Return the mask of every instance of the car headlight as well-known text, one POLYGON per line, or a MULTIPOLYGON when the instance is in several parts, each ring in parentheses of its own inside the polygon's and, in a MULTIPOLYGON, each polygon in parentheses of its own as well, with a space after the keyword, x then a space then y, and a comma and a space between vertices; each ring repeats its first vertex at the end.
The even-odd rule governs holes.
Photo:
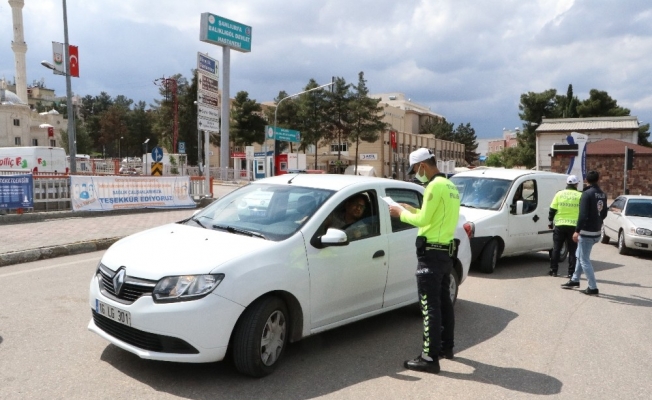
POLYGON ((637 233, 635 234, 641 235, 652 236, 652 230, 643 228, 637 228, 635 232, 637 233))
POLYGON ((178 302, 198 299, 203 297, 210 293, 220 284, 224 277, 224 274, 208 274, 206 275, 193 275, 173 276, 164 278, 159 281, 153 291, 152 295, 155 302, 165 303, 166 302, 178 302))

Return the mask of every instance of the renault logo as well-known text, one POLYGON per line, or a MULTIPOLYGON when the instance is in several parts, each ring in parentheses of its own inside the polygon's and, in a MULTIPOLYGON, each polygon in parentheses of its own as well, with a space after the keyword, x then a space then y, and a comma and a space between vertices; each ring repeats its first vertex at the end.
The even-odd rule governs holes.
POLYGON ((122 267, 116 274, 113 278, 113 283, 116 296, 117 295, 119 295, 125 280, 126 270, 122 267))

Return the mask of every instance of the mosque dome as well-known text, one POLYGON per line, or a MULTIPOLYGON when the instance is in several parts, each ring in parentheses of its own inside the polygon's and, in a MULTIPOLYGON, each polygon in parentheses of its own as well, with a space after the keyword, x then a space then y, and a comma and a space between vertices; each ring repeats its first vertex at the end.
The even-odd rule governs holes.
POLYGON ((0 89, 0 104, 24 104, 16 94, 8 90, 4 89, 0 89))

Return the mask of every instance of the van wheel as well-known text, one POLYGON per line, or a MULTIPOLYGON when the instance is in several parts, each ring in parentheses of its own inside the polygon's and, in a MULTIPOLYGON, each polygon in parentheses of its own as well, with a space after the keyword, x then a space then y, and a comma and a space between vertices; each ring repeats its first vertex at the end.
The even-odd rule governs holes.
POLYGON ((255 377, 262 377, 268 375, 274 371, 282 355, 287 343, 289 316, 285 303, 277 297, 267 297, 258 300, 248 307, 243 314, 234 331, 233 346, 233 359, 237 370, 241 373, 255 377))
POLYGON ((560 255, 559 260, 561 262, 565 260, 567 258, 569 250, 566 242, 564 242, 560 251, 560 255))
POLYGON ((498 246, 496 240, 490 240, 484 248, 480 256, 480 263, 479 268, 481 272, 486 273, 493 273, 495 269, 498 257, 498 246))
POLYGON ((624 232, 622 230, 619 232, 618 241, 618 253, 622 255, 626 255, 629 254, 629 250, 626 245, 625 242, 624 236, 624 232))
POLYGON ((601 230, 601 243, 606 244, 608 244, 610 241, 610 237, 605 234, 605 232, 604 225, 601 230))

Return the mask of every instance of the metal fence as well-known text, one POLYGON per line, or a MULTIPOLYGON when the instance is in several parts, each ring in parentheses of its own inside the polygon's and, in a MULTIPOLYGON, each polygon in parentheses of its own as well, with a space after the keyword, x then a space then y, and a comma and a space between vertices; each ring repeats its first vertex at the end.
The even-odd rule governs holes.
MULTIPOLYGON (((33 174, 34 211, 54 211, 71 210, 72 207, 71 202, 70 177, 64 174, 40 173, 33 173, 33 174)), ((190 197, 197 202, 208 197, 212 197, 212 191, 213 177, 210 181, 210 184, 206 187, 204 176, 190 176, 190 197)), ((0 170, 0 175, 15 175, 29 173, 28 171, 18 171, 0 170)), ((17 212, 19 210, 5 210, 11 213, 17 212)))

